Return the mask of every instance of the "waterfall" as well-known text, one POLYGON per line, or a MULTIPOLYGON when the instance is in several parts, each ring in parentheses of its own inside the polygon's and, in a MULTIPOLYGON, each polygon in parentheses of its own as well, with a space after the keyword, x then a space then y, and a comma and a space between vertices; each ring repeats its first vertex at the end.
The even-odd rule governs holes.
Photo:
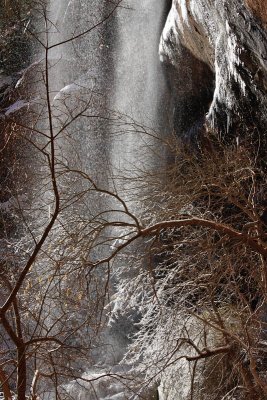
MULTIPOLYGON (((120 10, 117 15, 118 35, 115 46, 114 63, 114 86, 112 94, 112 108, 126 116, 126 121, 136 121, 138 125, 143 125, 161 137, 169 130, 169 95, 158 53, 160 37, 165 16, 166 0, 131 0, 127 2, 128 8, 120 10)), ((127 134, 120 135, 118 139, 112 142, 112 158, 114 167, 118 171, 131 171, 141 167, 162 162, 164 150, 162 144, 154 139, 150 140, 146 136, 145 140, 147 147, 134 129, 128 131, 126 127, 127 134), (149 154, 148 148, 150 145, 157 149, 159 156, 149 154)))
MULTIPOLYGON (((65 43, 59 46, 54 46, 87 30, 91 26, 96 25, 110 13, 114 4, 109 1, 94 0, 89 2, 85 0, 51 0, 48 12, 48 36, 49 44, 55 47, 49 53, 49 84, 54 124, 59 127, 65 117, 66 104, 72 111, 92 95, 93 99, 90 109, 91 113, 99 116, 99 118, 78 119, 71 127, 75 134, 75 142, 70 142, 69 138, 63 136, 59 138, 58 145, 63 158, 73 163, 73 154, 79 154, 79 166, 99 184, 104 187, 109 187, 109 176, 114 177, 112 181, 119 193, 123 193, 123 185, 116 181, 116 175, 140 166, 145 162, 151 164, 159 162, 155 157, 143 152, 143 147, 134 130, 127 134, 115 135, 117 127, 117 120, 121 121, 120 116, 126 121, 131 120, 155 130, 159 134, 164 135, 168 128, 168 93, 158 55, 158 46, 166 4, 165 0, 131 0, 121 3, 107 21, 85 35, 81 35, 75 41, 65 43), (105 121, 107 111, 115 120, 115 127, 105 121)), ((124 371, 117 364, 125 353, 128 342, 128 335, 132 329, 129 323, 122 319, 103 333, 103 339, 111 350, 95 352, 94 359, 97 365, 92 365, 90 369, 84 376, 88 379, 95 379, 108 371, 124 371)), ((91 384, 70 382, 63 389, 78 399, 88 399, 117 400, 125 398, 124 386, 118 382, 112 382, 107 377, 96 381, 94 389, 90 391, 91 384)), ((99 200, 96 210, 105 208, 105 200, 99 200)), ((93 215, 96 211, 95 205, 85 205, 93 215)), ((127 197, 123 198, 134 206, 127 197)), ((123 123, 119 128, 124 132, 123 123)), ((47 396, 53 399, 53 394, 47 396)))

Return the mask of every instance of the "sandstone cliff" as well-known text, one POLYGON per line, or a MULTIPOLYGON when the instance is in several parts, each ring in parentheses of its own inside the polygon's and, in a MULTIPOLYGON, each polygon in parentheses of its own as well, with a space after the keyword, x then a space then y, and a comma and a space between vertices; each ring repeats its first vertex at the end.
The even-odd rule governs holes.
POLYGON ((174 117, 174 128, 181 134, 187 135, 190 130, 197 120, 205 116, 209 123, 218 128, 223 135, 241 136, 249 130, 264 129, 266 124, 266 99, 265 95, 267 86, 267 50, 266 46, 267 34, 265 29, 267 18, 267 7, 265 1, 237 0, 228 1, 206 0, 174 0, 162 35, 160 47, 160 56, 175 83, 173 91, 173 103, 174 115, 181 115, 178 119, 174 117), (188 103, 189 105, 190 122, 184 123, 181 113, 181 108, 188 122, 188 103))

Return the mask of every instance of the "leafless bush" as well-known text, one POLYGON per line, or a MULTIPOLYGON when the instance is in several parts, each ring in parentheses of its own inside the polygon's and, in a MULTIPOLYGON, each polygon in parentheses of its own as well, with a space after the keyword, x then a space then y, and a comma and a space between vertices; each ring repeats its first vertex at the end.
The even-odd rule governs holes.
POLYGON ((126 275, 127 263, 121 274, 118 297, 114 300, 114 310, 138 310, 142 315, 137 334, 126 358, 134 366, 133 375, 139 371, 140 376, 146 376, 146 383, 161 381, 166 398, 172 399, 178 396, 185 398, 231 398, 234 394, 241 398, 260 399, 266 397, 266 379, 264 368, 266 281, 266 233, 264 221, 265 200, 265 175, 250 145, 246 144, 226 148, 217 141, 196 154, 181 150, 181 143, 173 144, 175 162, 164 172, 165 176, 147 171, 142 190, 143 202, 146 206, 143 220, 150 226, 139 233, 146 243, 146 251, 143 259, 132 261, 135 269, 135 277, 126 275), (192 388, 186 393, 186 387, 192 388))
MULTIPOLYGON (((226 148, 208 137, 197 154, 181 149, 181 144, 173 137, 160 142, 172 151, 170 165, 160 162, 156 169, 149 167, 131 172, 131 176, 110 176, 107 186, 81 166, 71 124, 81 118, 95 118, 97 94, 82 86, 73 97, 66 94, 58 100, 52 94, 50 76, 52 65, 49 55, 52 49, 89 34, 98 24, 56 43, 49 44, 49 32, 52 28, 44 9, 45 28, 40 43, 45 57, 24 72, 43 84, 38 101, 32 102, 35 97, 31 92, 26 103, 27 117, 20 119, 7 118, 8 132, 29 145, 33 156, 32 164, 41 177, 32 194, 26 200, 16 195, 16 213, 23 225, 23 233, 5 240, 6 250, 1 261, 1 353, 3 361, 0 366, 6 374, 0 374, 1 382, 16 390, 19 400, 25 400, 27 393, 34 399, 53 385, 56 398, 62 398, 61 386, 70 380, 79 380, 87 366, 94 362, 99 333, 109 312, 112 319, 117 313, 135 315, 138 329, 124 361, 130 364, 132 371, 127 377, 113 377, 122 380, 134 396, 144 398, 147 389, 161 381, 161 388, 170 399, 179 395, 193 399, 231 398, 237 393, 240 398, 263 399, 267 391, 264 367, 266 346, 265 337, 266 278, 265 171, 248 143, 226 148), (191 389, 186 393, 170 387, 177 376, 186 381, 191 389), (116 293, 109 300, 111 275, 116 278, 116 293), (66 147, 70 156, 78 156, 76 160, 66 158, 66 147)), ((149 145, 145 148, 148 155, 151 144, 147 138, 160 139, 157 133, 122 116, 109 114, 109 120, 118 127, 117 135, 133 131, 149 145)), ((106 20, 118 6, 119 1, 107 15, 106 20)))

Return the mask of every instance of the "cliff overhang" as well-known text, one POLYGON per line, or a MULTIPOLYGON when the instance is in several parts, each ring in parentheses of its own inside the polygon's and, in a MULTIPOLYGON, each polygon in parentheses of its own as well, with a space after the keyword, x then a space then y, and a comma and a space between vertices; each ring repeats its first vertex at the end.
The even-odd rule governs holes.
POLYGON ((174 0, 160 41, 160 57, 165 66, 172 81, 172 93, 174 114, 180 114, 179 122, 174 117, 174 129, 178 135, 187 136, 192 129, 201 118, 227 138, 243 136, 250 132, 264 132, 266 125, 267 56, 266 39, 267 6, 263 1, 241 0, 223 1, 192 0, 174 0), (185 124, 185 120, 191 123, 185 124))

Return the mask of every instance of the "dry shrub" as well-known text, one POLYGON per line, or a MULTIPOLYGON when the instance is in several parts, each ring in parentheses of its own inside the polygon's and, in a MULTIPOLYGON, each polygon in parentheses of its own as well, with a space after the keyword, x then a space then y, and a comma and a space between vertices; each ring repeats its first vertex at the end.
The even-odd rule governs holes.
MULTIPOLYGON (((128 359, 134 365, 139 364, 135 371, 146 378, 147 385, 161 380, 167 399, 178 398, 200 400, 230 399, 238 393, 238 399, 263 399, 267 392, 265 372, 262 367, 266 360, 262 352, 264 323, 260 312, 266 301, 266 286, 265 261, 261 254, 253 250, 246 241, 252 239, 265 246, 266 230, 261 218, 265 205, 266 179, 259 160, 250 143, 227 146, 211 138, 209 145, 193 153, 188 149, 181 150, 182 145, 175 140, 169 145, 173 152, 172 162, 165 171, 147 173, 147 179, 143 187, 144 221, 149 225, 169 220, 188 220, 196 218, 200 220, 213 221, 218 227, 213 230, 200 226, 181 226, 162 230, 149 239, 146 257, 136 267, 136 277, 127 277, 127 271, 120 281, 121 309, 137 308, 142 314, 138 331, 129 350, 128 359), (229 237, 220 230, 220 226, 226 226, 239 232, 245 238, 244 242, 229 237), (191 384, 192 391, 184 391, 191 384)), ((128 271, 130 265, 124 265, 128 271)))

